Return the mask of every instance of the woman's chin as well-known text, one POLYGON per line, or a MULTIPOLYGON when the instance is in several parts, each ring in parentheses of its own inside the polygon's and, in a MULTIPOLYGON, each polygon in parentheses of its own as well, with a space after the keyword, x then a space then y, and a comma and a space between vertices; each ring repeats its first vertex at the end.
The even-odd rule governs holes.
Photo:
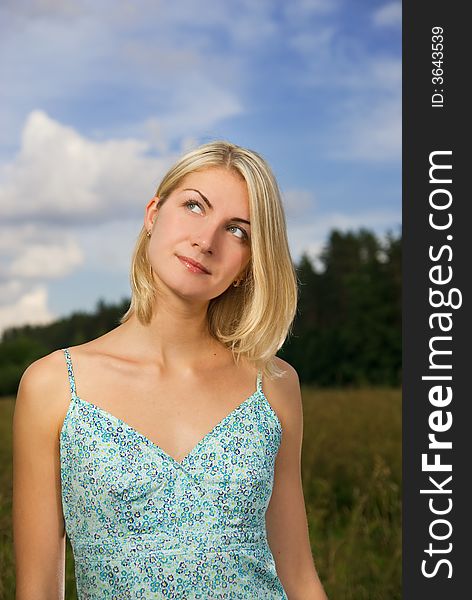
POLYGON ((177 296, 187 300, 192 300, 196 302, 207 302, 223 294, 229 288, 231 284, 215 286, 208 280, 211 276, 204 278, 198 275, 175 278, 171 277, 159 277, 154 272, 154 280, 157 289, 177 296))

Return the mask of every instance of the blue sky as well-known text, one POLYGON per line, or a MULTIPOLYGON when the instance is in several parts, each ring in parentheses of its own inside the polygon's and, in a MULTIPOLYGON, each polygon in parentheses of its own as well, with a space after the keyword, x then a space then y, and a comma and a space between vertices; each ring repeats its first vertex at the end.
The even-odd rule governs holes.
POLYGON ((400 232, 401 216, 401 3, 377 0, 227 0, 124 1, 6 0, 0 5, 0 129, 0 331, 13 324, 46 322, 75 310, 92 310, 99 298, 114 302, 129 295, 128 271, 131 252, 142 222, 144 207, 165 171, 182 152, 210 139, 223 138, 258 151, 268 160, 277 176, 285 201, 291 249, 295 261, 304 250, 316 259, 331 229, 369 228, 382 237, 387 231, 400 232))

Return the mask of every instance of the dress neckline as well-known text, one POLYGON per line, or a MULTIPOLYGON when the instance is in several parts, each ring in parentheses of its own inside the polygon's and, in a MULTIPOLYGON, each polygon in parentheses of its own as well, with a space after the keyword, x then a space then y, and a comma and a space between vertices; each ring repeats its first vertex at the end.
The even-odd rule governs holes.
MULTIPOLYGON (((256 398, 261 392, 257 389, 252 395, 248 397, 228 414, 224 417, 196 443, 192 449, 179 461, 163 449, 160 445, 153 441, 147 436, 125 421, 95 404, 76 395, 72 399, 78 401, 93 410, 123 426, 146 443, 150 447, 162 455, 168 460, 181 468, 197 451, 202 446, 210 439, 233 418, 256 398)), ((67 413, 60 432, 63 430, 67 417, 67 413)))
MULTIPOLYGON (((72 363, 69 348, 64 348, 63 350, 67 363, 72 400, 78 401, 95 411, 108 418, 120 424, 133 433, 153 449, 158 452, 165 458, 173 464, 182 467, 197 451, 202 446, 220 430, 229 421, 253 401, 261 396, 267 403, 275 417, 279 428, 282 429, 279 419, 275 412, 266 398, 262 390, 262 375, 260 370, 257 375, 256 390, 248 397, 212 427, 194 446, 190 451, 186 453, 182 459, 178 460, 168 453, 157 443, 128 423, 100 406, 77 395, 76 386, 72 363)), ((63 430, 71 407, 69 406, 61 428, 60 437, 63 430)))

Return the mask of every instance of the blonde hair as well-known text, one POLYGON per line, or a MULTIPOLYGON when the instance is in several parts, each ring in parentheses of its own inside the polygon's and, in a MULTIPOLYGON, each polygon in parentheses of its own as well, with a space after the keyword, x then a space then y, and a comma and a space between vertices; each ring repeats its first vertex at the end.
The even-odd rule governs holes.
MULTIPOLYGON (((274 357, 291 331, 297 307, 298 293, 298 281, 288 245, 285 216, 279 189, 270 167, 258 153, 225 141, 214 141, 203 145, 184 155, 165 175, 155 194, 163 203, 178 186, 184 177, 193 172, 213 167, 223 167, 239 174, 247 184, 251 225, 251 257, 243 284, 238 287, 231 286, 219 296, 210 300, 207 315, 210 334, 231 350, 237 363, 242 356, 270 377, 280 377, 284 373, 275 364, 274 357)), ((147 252, 149 239, 144 225, 138 237, 132 259, 131 278, 132 297, 130 306, 119 322, 125 323, 134 312, 141 323, 148 324, 151 320, 156 291, 147 252)))

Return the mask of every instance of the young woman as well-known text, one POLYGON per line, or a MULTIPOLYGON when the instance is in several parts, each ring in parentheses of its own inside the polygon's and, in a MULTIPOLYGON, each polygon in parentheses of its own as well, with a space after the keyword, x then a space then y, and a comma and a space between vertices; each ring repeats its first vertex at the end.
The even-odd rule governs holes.
POLYGON ((296 311, 297 282, 288 247, 285 219, 277 184, 267 163, 256 153, 227 142, 212 142, 187 154, 167 173, 145 210, 144 225, 137 242, 131 270, 132 302, 117 328, 88 343, 58 350, 30 365, 21 379, 14 415, 14 535, 18 600, 48 600, 64 598, 65 533, 69 536, 74 553, 78 597, 82 600, 176 598, 326 600, 310 550, 300 468, 303 422, 300 388, 296 370, 275 355, 288 335, 296 311))

